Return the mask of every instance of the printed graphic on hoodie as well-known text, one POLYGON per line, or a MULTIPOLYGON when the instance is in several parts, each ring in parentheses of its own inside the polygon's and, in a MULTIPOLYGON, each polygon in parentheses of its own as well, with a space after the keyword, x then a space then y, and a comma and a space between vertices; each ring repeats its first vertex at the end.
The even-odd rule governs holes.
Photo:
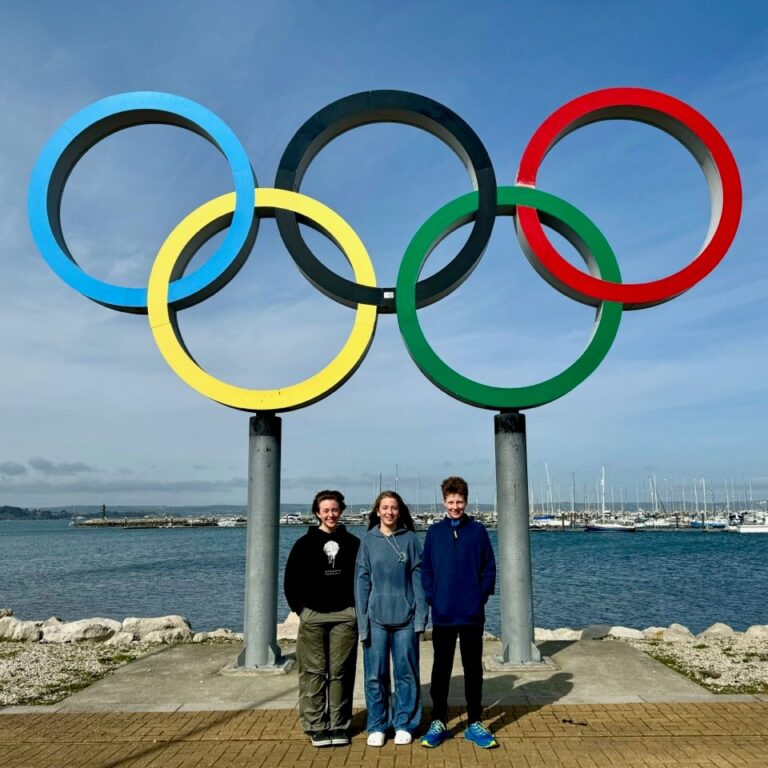
POLYGON ((335 541, 329 541, 324 545, 323 550, 328 559, 328 563, 332 567, 324 572, 329 575, 340 572, 335 567, 335 560, 340 549, 339 544, 335 541))

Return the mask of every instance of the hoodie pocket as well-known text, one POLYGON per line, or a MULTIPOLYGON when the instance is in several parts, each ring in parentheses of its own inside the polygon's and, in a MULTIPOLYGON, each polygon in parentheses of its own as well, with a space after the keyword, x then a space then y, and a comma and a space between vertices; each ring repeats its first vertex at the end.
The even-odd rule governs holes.
POLYGON ((415 612, 415 603, 402 594, 372 594, 368 614, 370 619, 381 626, 402 626, 409 623, 413 619, 415 612))

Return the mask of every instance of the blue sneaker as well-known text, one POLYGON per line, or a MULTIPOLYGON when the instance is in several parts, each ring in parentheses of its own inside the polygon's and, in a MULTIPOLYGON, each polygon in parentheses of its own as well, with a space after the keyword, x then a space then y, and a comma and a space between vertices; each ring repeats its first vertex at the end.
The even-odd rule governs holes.
POLYGON ((498 744, 493 735, 481 722, 473 722, 464 732, 464 739, 473 743, 480 748, 487 749, 497 747, 498 744))
POLYGON ((440 746, 449 736, 446 726, 441 720, 433 720, 428 730, 420 740, 420 745, 425 747, 432 748, 440 746))

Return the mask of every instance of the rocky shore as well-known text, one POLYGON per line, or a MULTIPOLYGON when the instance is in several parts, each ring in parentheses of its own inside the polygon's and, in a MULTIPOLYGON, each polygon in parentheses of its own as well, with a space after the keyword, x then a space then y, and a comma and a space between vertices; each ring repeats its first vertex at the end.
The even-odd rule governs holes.
POLYGON ((11 609, 0 609, 0 706, 54 703, 100 679, 116 668, 167 645, 190 642, 222 642, 242 640, 242 635, 223 628, 212 632, 193 633, 187 618, 177 615, 148 618, 126 618, 121 622, 107 618, 95 618, 66 622, 54 617, 41 621, 23 621, 14 616, 11 609))
MULTIPOLYGON (((148 618, 126 618, 122 622, 107 618, 96 618, 65 622, 53 617, 45 621, 21 621, 8 609, 0 609, 0 706, 54 703, 99 679, 118 667, 169 644, 242 641, 242 634, 226 629, 194 633, 186 618, 176 615, 148 618)), ((641 630, 618 626, 594 625, 583 628, 535 629, 536 643, 617 640, 628 643, 671 667, 715 693, 768 693, 768 625, 754 625, 742 633, 717 622, 696 636, 680 624, 641 630)), ((292 614, 277 628, 278 640, 289 644, 296 639, 299 618, 292 614)))

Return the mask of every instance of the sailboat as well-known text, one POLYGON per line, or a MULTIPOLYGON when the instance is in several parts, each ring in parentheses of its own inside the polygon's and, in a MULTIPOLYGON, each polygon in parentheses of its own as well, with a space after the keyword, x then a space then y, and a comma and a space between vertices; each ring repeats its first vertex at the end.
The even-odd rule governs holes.
POLYGON ((605 469, 603 465, 601 469, 600 492, 601 518, 590 520, 585 527, 585 531, 592 532, 608 532, 633 533, 637 531, 636 525, 617 520, 610 520, 606 518, 607 511, 605 505, 605 469))

